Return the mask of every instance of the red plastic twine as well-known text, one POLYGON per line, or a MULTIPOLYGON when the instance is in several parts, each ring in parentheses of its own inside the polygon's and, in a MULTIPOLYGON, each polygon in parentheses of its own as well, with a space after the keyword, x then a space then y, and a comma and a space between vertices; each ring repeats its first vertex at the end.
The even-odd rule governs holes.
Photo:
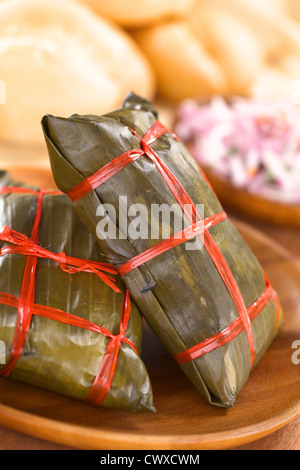
MULTIPOLYGON (((204 245, 219 273, 234 303, 239 314, 238 319, 217 335, 175 356, 175 360, 180 364, 191 361, 228 343, 244 330, 246 332, 250 353, 251 370, 254 364, 255 356, 255 350, 252 326, 252 321, 268 304, 271 299, 275 302, 277 311, 276 318, 276 328, 279 320, 280 309, 277 297, 268 280, 266 278, 266 290, 253 306, 247 308, 234 277, 221 251, 208 230, 227 218, 226 212, 216 214, 206 219, 202 220, 195 205, 179 181, 166 164, 150 146, 164 134, 169 133, 179 142, 179 138, 157 120, 142 138, 132 129, 130 129, 140 142, 141 149, 131 150, 114 159, 104 167, 80 183, 67 193, 74 203, 88 194, 142 155, 147 155, 156 166, 162 177, 192 225, 187 229, 161 242, 154 247, 138 255, 118 268, 119 273, 123 276, 150 260, 188 240, 198 236, 204 245)), ((205 180, 209 184, 205 175, 201 172, 205 180)))
POLYGON ((18 309, 17 323, 12 346, 10 358, 6 366, 0 371, 0 375, 9 377, 22 354, 33 315, 41 316, 49 319, 95 332, 108 338, 109 342, 96 377, 86 400, 96 404, 101 404, 111 387, 115 372, 117 360, 122 342, 127 344, 138 354, 137 348, 132 341, 125 337, 131 310, 130 293, 125 289, 120 322, 120 335, 114 335, 106 329, 87 320, 57 309, 35 304, 35 277, 38 258, 50 259, 59 264, 62 270, 70 274, 81 272, 94 273, 103 281, 116 292, 121 292, 115 285, 116 279, 110 276, 119 274, 111 265, 77 258, 69 257, 64 253, 55 254, 43 248, 38 244, 40 223, 42 215, 43 199, 45 195, 62 193, 55 191, 38 191, 16 187, 4 187, 0 189, 0 194, 19 193, 35 194, 37 198, 37 211, 30 239, 24 235, 12 230, 6 225, 0 232, 0 241, 11 244, 0 249, 0 257, 12 253, 23 255, 27 257, 21 289, 21 294, 19 298, 5 293, 0 293, 0 303, 18 309))

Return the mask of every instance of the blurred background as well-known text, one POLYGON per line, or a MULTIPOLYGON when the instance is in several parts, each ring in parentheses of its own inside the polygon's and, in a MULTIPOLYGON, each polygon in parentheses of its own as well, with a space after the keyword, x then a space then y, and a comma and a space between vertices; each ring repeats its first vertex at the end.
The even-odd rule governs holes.
POLYGON ((300 100, 300 2, 295 0, 52 0, 0 0, 0 164, 2 168, 12 167, 47 168, 49 164, 40 122, 44 114, 54 114, 66 117, 72 114, 103 114, 120 106, 127 93, 132 91, 154 102, 160 111, 160 119, 179 134, 200 164, 237 187, 291 204, 300 204, 300 134, 298 117, 300 100))

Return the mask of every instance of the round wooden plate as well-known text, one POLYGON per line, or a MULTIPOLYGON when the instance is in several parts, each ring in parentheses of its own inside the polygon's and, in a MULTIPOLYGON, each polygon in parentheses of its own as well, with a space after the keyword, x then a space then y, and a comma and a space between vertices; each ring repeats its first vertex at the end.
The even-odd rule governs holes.
MULTIPOLYGON (((235 222, 238 228, 259 259, 279 294, 285 313, 285 326, 251 376, 232 409, 225 410, 209 406, 189 382, 145 324, 143 356, 151 377, 157 413, 152 414, 134 415, 129 413, 98 408, 88 404, 6 379, 0 379, 0 424, 26 434, 74 448, 100 450, 190 450, 227 449, 251 442, 270 434, 300 416, 300 366, 292 362, 293 342, 300 340, 300 270, 288 253, 278 245, 248 226, 235 222)), ((53 187, 53 181, 50 172, 40 170, 27 173, 21 170, 13 170, 12 176, 32 184, 53 187)))
POLYGON ((300 205, 290 205, 266 199, 258 195, 252 194, 245 190, 237 188, 208 169, 204 168, 204 171, 225 209, 230 210, 258 221, 293 228, 300 228, 300 205))

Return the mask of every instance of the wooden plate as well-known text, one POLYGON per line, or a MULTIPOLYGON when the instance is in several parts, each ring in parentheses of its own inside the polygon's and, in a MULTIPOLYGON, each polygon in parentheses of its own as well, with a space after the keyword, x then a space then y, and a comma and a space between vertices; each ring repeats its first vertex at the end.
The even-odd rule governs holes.
POLYGON ((273 201, 237 188, 208 169, 203 169, 225 209, 230 210, 258 221, 292 228, 300 228, 300 206, 296 205, 289 205, 273 201))
MULTIPOLYGON (((270 434, 300 416, 300 365, 292 364, 293 342, 300 340, 300 270, 291 257, 284 249, 248 226, 235 222, 240 231, 258 257, 278 292, 285 311, 285 325, 282 331, 251 376, 232 409, 225 410, 209 406, 188 381, 145 324, 143 358, 148 368, 152 382, 157 413, 148 415, 134 415, 129 413, 98 408, 88 404, 6 379, 0 379, 0 424, 23 433, 63 445, 81 449, 122 450, 182 450, 227 449, 254 441, 270 434)), ((22 170, 12 170, 12 175, 29 183, 53 188, 52 178, 47 170, 27 173, 22 170)))

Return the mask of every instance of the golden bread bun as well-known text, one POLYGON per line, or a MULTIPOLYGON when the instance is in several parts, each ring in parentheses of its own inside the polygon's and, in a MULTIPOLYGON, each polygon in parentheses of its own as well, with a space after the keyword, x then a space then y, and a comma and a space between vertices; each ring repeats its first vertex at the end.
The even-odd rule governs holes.
MULTIPOLYGON (((272 5, 277 7, 286 12, 288 8, 288 6, 289 0, 260 0, 268 3, 272 5)), ((290 0, 293 2, 298 2, 298 0, 290 0)))
POLYGON ((293 51, 299 54, 300 40, 300 29, 298 23, 291 18, 271 0, 267 1, 239 0, 212 0, 199 0, 200 8, 207 4, 223 8, 229 14, 234 15, 242 22, 248 25, 254 32, 261 41, 265 52, 271 55, 286 54, 293 51))
POLYGON ((226 11, 226 7, 224 8, 212 5, 211 0, 201 2, 200 6, 194 11, 190 18, 190 24, 194 33, 204 46, 208 52, 218 63, 221 67, 225 75, 227 82, 227 93, 244 95, 249 93, 250 88, 258 74, 262 66, 265 59, 264 47, 259 38, 251 28, 240 18, 226 11))
MULTIPOLYGON (((291 78, 287 72, 280 69, 265 65, 256 78, 251 88, 251 96, 255 98, 260 99, 271 98, 275 96, 285 96, 291 101, 293 97, 293 92, 291 84, 291 78)), ((296 89, 295 92, 300 93, 296 89)))
POLYGON ((44 114, 67 116, 75 113, 84 114, 102 114, 119 105, 129 91, 133 91, 149 99, 153 99, 155 88, 154 75, 149 64, 130 36, 106 20, 102 19, 80 4, 67 0, 5 0, 0 3, 0 79, 6 85, 6 105, 0 105, 0 138, 36 142, 43 139, 40 121, 44 114))
POLYGON ((133 36, 153 66, 156 73, 160 95, 165 98, 177 101, 187 98, 204 97, 217 93, 226 96, 238 95, 251 96, 253 89, 264 89, 271 75, 271 83, 276 83, 276 90, 280 83, 284 83, 287 76, 291 77, 298 73, 300 42, 300 29, 298 24, 290 19, 283 9, 279 7, 279 1, 275 4, 268 0, 257 2, 250 0, 197 0, 197 4, 184 20, 158 22, 158 24, 132 31, 133 36))
POLYGON ((300 4, 299 0, 283 0, 285 3, 285 7, 284 11, 288 13, 294 20, 299 21, 300 21, 300 4))
POLYGON ((99 14, 111 19, 121 25, 128 27, 139 27, 152 24, 155 22, 171 17, 184 17, 192 8, 196 4, 197 0, 80 0, 91 7, 99 14))
POLYGON ((137 31, 133 35, 139 45, 151 63, 156 73, 158 86, 158 90, 161 96, 172 101, 179 101, 188 97, 210 96, 215 93, 223 93, 225 85, 224 75, 221 69, 217 63, 206 51, 185 20, 167 23, 137 31))

